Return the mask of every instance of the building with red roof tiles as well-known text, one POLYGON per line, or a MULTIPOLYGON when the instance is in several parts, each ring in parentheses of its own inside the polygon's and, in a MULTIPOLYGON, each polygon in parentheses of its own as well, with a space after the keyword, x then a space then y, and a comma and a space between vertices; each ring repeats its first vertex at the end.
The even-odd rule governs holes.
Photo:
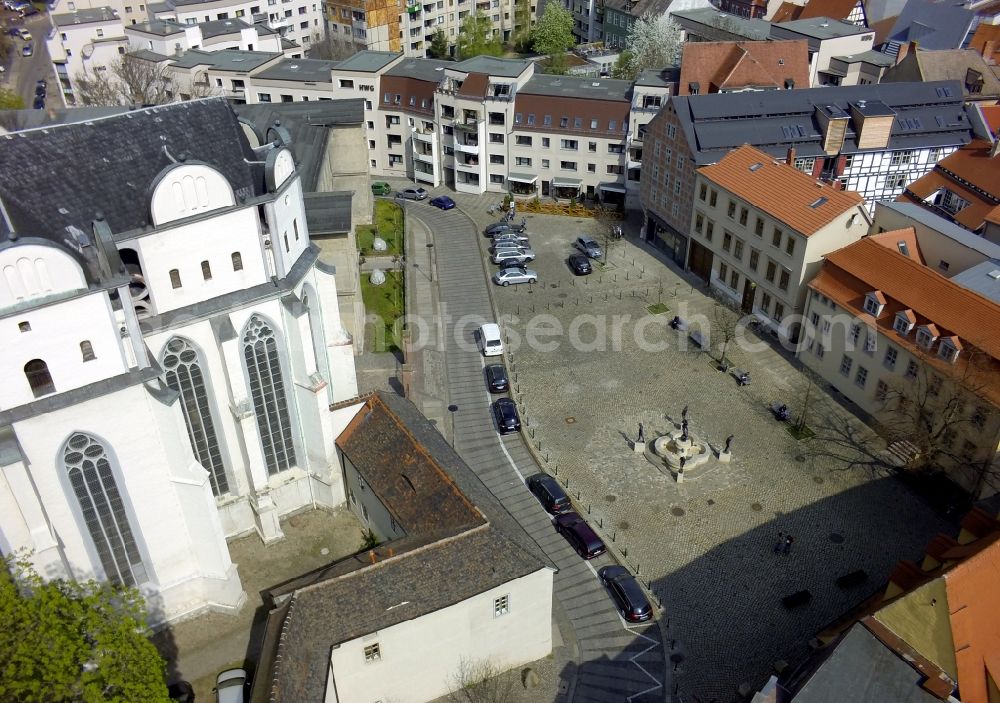
POLYGON ((776 90, 809 87, 809 62, 808 47, 806 41, 748 41, 744 42, 687 42, 683 46, 678 94, 684 95, 729 92, 747 90, 776 90))

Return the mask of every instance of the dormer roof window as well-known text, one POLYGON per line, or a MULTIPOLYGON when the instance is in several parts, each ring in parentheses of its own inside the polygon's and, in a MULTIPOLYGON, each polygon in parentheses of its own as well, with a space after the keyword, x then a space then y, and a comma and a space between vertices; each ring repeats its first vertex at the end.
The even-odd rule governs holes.
POLYGON ((951 336, 941 340, 938 351, 938 357, 950 363, 955 363, 962 348, 962 344, 957 336, 951 336))
POLYGON ((864 305, 864 310, 877 318, 883 309, 886 303, 886 300, 884 296, 880 291, 876 290, 868 293, 865 298, 864 305))
POLYGON ((919 326, 917 332, 916 341, 918 346, 928 351, 940 334, 935 325, 930 324, 919 326))
POLYGON ((914 327, 916 320, 915 314, 910 310, 906 309, 897 313, 893 326, 893 329, 901 335, 906 336, 914 327))

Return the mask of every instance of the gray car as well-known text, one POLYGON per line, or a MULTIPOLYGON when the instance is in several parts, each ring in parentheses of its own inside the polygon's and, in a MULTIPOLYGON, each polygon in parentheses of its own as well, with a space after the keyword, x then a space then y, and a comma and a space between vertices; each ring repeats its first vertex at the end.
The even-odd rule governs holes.
POLYGON ((498 235, 493 238, 493 246, 499 246, 503 243, 512 243, 521 246, 525 246, 529 245, 529 239, 526 235, 513 232, 510 232, 498 235))
POLYGON ((492 253, 505 250, 513 250, 524 251, 531 248, 525 244, 519 244, 512 241, 505 241, 490 246, 489 251, 492 253))
POLYGON ((509 265, 520 265, 531 261, 535 259, 535 253, 529 248, 522 249, 516 248, 504 249, 499 250, 492 255, 492 261, 494 264, 509 265))
POLYGON ((426 190, 420 187, 410 187, 397 192, 395 196, 398 198, 420 201, 424 200, 429 196, 426 190))
POLYGON ((602 248, 600 246, 592 237, 584 235, 577 238, 574 243, 574 246, 589 257, 593 259, 600 258, 603 254, 602 248))
POLYGON ((537 272, 520 266, 509 266, 498 271, 493 275, 493 280, 497 285, 506 286, 514 284, 527 283, 536 283, 538 278, 537 272))

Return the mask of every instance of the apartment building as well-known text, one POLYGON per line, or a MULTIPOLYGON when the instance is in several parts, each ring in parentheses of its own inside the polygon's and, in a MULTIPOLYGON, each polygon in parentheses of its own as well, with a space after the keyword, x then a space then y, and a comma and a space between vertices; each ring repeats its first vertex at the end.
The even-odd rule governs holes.
POLYGON ((290 56, 301 55, 302 48, 281 38, 280 33, 262 24, 251 24, 243 20, 225 19, 189 25, 167 20, 152 20, 125 26, 124 31, 130 51, 145 50, 165 56, 177 55, 189 49, 201 49, 207 51, 232 50, 283 53, 290 56))
POLYGON ((181 24, 193 24, 230 19, 242 19, 254 23, 261 23, 281 34, 282 38, 295 43, 306 49, 326 37, 320 0, 248 0, 166 0, 150 10, 151 19, 171 20, 181 24))
POLYGON ((805 40, 809 45, 810 86, 841 85, 845 76, 839 68, 830 68, 833 57, 854 55, 873 50, 875 31, 846 21, 832 19, 827 17, 803 19, 771 25, 770 39, 775 40, 805 40))
MULTIPOLYGON (((603 40, 607 48, 618 49, 627 48, 627 40, 629 31, 638 18, 648 15, 658 17, 669 13, 672 17, 675 12, 684 10, 711 9, 712 5, 706 0, 606 0, 597 3, 594 11, 590 13, 593 41, 603 40)), ((584 22, 587 18, 582 12, 577 22, 584 22)), ((580 36, 584 33, 581 27, 580 36)))
POLYGON ((571 12, 573 19, 573 33, 579 43, 590 43, 604 40, 609 48, 617 45, 607 42, 614 34, 607 37, 604 33, 604 20, 610 14, 623 14, 616 8, 623 7, 627 4, 616 0, 565 0, 566 8, 571 12))
MULTIPOLYGON (((646 131, 645 176, 641 182, 642 206, 648 215, 644 236, 655 245, 674 252, 674 239, 688 235, 692 215, 695 169, 718 162, 731 150, 748 143, 777 158, 786 157, 789 147, 795 150, 793 164, 803 172, 861 194, 869 203, 897 198, 906 184, 929 172, 939 160, 972 140, 972 131, 957 82, 944 81, 701 95, 672 98, 650 123, 646 131)), ((674 259, 683 266, 683 258, 674 259)))
POLYGON ((809 58, 806 41, 720 42, 688 42, 683 45, 677 94, 681 96, 715 93, 804 88, 809 87, 809 58))
POLYGON ((143 0, 138 1, 130 0, 57 0, 48 4, 50 16, 65 14, 69 15, 90 10, 98 10, 102 8, 109 8, 118 14, 126 26, 148 20, 147 6, 143 0))
POLYGON ((995 262, 988 264, 980 291, 943 276, 927 265, 912 230, 894 230, 871 236, 828 255, 811 285, 806 304, 807 331, 797 353, 799 359, 871 418, 874 426, 890 434, 889 439, 905 439, 911 446, 907 456, 928 455, 966 489, 978 493, 985 489, 981 477, 996 470, 1000 421, 1000 289, 995 262), (921 420, 906 427, 909 415, 919 410, 921 420))
POLYGON ((193 97, 223 96, 238 104, 248 102, 248 98, 253 92, 249 85, 252 73, 275 65, 284 60, 282 54, 244 51, 229 51, 209 52, 197 50, 190 50, 178 57, 169 59, 160 57, 174 85, 177 96, 180 100, 187 100, 193 97))
POLYGON ((686 266, 746 314, 753 314, 781 338, 797 341, 808 282, 818 270, 824 255, 866 236, 871 221, 859 195, 826 185, 753 147, 743 145, 715 164, 697 169, 696 195, 686 266))
POLYGON ((118 12, 109 5, 95 8, 78 10, 71 13, 51 15, 53 28, 46 40, 46 46, 67 105, 77 105, 80 88, 78 76, 92 77, 109 69, 128 48, 128 40, 124 32, 124 24, 118 12))

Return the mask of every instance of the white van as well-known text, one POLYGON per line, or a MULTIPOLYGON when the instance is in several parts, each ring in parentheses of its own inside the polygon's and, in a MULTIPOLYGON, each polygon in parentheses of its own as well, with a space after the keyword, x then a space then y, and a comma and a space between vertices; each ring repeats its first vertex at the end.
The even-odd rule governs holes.
POLYGON ((482 352, 484 356, 498 356, 503 354, 503 347, 499 325, 491 322, 480 327, 478 331, 478 341, 482 352))

